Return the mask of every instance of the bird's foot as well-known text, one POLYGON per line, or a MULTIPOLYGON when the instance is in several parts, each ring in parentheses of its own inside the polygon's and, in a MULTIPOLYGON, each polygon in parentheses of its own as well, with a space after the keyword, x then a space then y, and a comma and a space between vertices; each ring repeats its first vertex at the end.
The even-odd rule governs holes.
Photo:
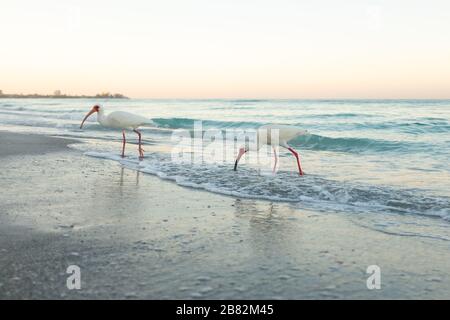
POLYGON ((144 149, 140 148, 138 149, 139 153, 139 157, 141 161, 144 157, 144 149))

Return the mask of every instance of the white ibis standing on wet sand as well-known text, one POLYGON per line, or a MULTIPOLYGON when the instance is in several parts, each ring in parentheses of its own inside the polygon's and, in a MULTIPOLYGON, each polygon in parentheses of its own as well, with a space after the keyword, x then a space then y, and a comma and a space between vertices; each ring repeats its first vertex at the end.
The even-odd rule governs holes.
POLYGON ((296 151, 287 143, 291 140, 299 136, 308 134, 308 131, 295 126, 283 125, 265 125, 258 128, 257 133, 257 143, 248 147, 241 147, 235 162, 234 169, 236 172, 238 163, 241 157, 253 147, 253 151, 257 151, 264 145, 270 145, 273 147, 275 159, 275 164, 273 169, 274 173, 276 168, 277 162, 277 156, 274 143, 282 147, 287 149, 295 156, 297 163, 299 175, 303 176, 303 173, 300 162, 300 157, 297 151, 296 151), (275 130, 279 131, 278 132, 278 141, 272 141, 272 134, 276 137, 277 132, 275 130), (273 129, 275 132, 272 132, 273 129))
POLYGON ((122 153, 122 157, 124 157, 125 147, 126 142, 125 131, 127 129, 133 130, 138 136, 139 140, 139 145, 138 150, 140 159, 144 158, 144 151, 142 148, 141 137, 141 133, 136 129, 143 125, 153 124, 151 120, 141 116, 132 113, 120 111, 115 111, 105 115, 104 108, 97 104, 92 107, 92 108, 87 114, 80 125, 80 129, 82 128, 84 123, 89 116, 94 113, 97 113, 97 121, 104 127, 118 129, 122 129, 123 141, 122 153))

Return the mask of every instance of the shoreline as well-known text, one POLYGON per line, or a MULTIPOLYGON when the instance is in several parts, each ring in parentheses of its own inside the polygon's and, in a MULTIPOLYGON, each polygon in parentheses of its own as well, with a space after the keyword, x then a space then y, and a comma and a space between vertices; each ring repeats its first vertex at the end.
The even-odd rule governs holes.
POLYGON ((127 169, 112 161, 89 157, 67 146, 81 141, 40 135, 22 134, 0 131, 0 172, 4 188, 0 195, 0 299, 277 299, 387 299, 422 298, 439 299, 450 298, 450 280, 448 243, 442 241, 387 234, 365 227, 363 217, 299 209, 287 203, 231 197, 179 186, 154 176, 127 169), (367 290, 367 266, 380 265, 382 273, 382 290, 367 290), (66 287, 67 267, 74 264, 81 268, 81 290, 70 290, 66 287))

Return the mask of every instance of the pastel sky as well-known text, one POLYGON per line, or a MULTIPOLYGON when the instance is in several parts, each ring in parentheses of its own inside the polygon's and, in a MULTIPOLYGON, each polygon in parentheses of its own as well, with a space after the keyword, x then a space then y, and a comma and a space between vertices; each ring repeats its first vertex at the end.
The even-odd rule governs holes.
POLYGON ((104 91, 119 92, 131 97, 145 98, 450 98, 450 1, 442 0, 349 0, 345 1, 325 0, 304 1, 296 0, 132 0, 125 1, 81 0, 72 1, 41 0, 0 0, 0 88, 3 92, 50 93, 57 89, 70 94, 93 94, 104 91))

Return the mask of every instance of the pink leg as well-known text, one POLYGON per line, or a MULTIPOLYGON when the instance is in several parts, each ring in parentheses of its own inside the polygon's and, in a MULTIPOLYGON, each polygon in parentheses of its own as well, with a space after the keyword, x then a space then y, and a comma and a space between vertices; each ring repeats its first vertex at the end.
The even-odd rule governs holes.
POLYGON ((124 153, 125 149, 126 139, 125 134, 125 130, 122 130, 123 138, 123 142, 122 155, 120 156, 125 157, 124 153))
POLYGON ((139 156, 141 159, 144 158, 144 150, 142 149, 141 142, 141 133, 138 131, 134 129, 133 131, 138 134, 139 141, 139 145, 138 149, 139 153, 139 156))
POLYGON ((299 173, 299 175, 303 176, 303 172, 301 168, 299 157, 299 155, 295 150, 290 147, 286 148, 296 157, 299 173))
POLYGON ((273 169, 273 173, 277 172, 276 171, 277 163, 278 159, 275 147, 273 147, 274 155, 275 159, 275 163, 273 169))

